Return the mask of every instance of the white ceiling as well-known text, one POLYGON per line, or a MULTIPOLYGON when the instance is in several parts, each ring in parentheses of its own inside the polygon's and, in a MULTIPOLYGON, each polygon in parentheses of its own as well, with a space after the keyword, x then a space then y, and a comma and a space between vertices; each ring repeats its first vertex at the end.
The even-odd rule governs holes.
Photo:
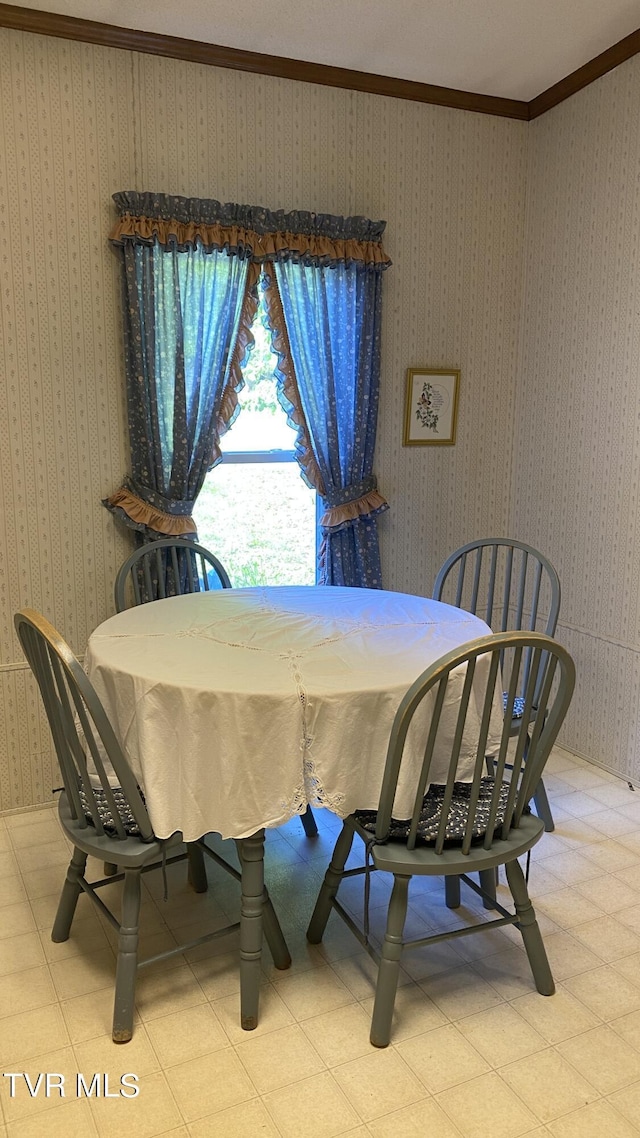
POLYGON ((423 82, 462 90, 524 100, 529 100, 640 27, 640 0, 151 0, 53 0, 37 0, 26 7, 236 48, 423 82))

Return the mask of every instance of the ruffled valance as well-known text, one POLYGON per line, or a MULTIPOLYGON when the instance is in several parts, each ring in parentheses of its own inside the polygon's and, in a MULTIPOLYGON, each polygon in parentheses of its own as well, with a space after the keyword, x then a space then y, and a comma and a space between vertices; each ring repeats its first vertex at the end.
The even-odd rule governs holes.
POLYGON ((121 246, 128 242, 150 245, 155 243, 183 250, 199 244, 205 251, 224 250, 259 263, 288 260, 321 266, 337 263, 359 263, 368 269, 382 271, 392 264, 380 243, 386 223, 359 217, 346 218, 302 211, 271 211, 264 208, 168 195, 127 191, 112 195, 120 216, 111 233, 111 242, 121 246))

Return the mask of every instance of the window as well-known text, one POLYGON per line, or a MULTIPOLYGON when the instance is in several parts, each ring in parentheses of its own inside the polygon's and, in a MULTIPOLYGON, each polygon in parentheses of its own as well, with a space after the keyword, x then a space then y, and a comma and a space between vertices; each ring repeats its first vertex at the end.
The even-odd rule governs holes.
POLYGON ((225 566, 234 587, 268 584, 283 585, 290 584, 309 585, 315 583, 317 554, 316 493, 303 481, 295 453, 296 430, 289 425, 284 411, 278 402, 275 375, 277 356, 272 352, 263 294, 260 290, 260 302, 252 328, 255 343, 243 370, 245 385, 239 394, 240 411, 232 427, 221 440, 222 460, 207 476, 194 508, 194 516, 200 542, 215 552, 225 566))
POLYGON ((286 571, 288 580, 313 580, 310 558, 304 571, 294 562, 303 548, 311 549, 315 525, 307 530, 295 503, 276 527, 274 519, 285 495, 275 476, 282 473, 310 505, 308 519, 314 519, 313 496, 300 489, 290 449, 276 439, 278 405, 273 396, 273 360, 268 364, 268 396, 242 411, 246 423, 250 408, 269 417, 254 443, 239 442, 241 417, 227 441, 226 457, 211 484, 223 494, 225 477, 236 476, 225 492, 232 511, 205 495, 194 512, 212 457, 221 460, 219 430, 236 408, 226 384, 238 385, 237 333, 254 311, 255 287, 262 270, 267 280, 270 318, 283 339, 286 399, 300 425, 300 457, 307 478, 322 498, 319 582, 324 585, 382 588, 377 519, 389 506, 378 490, 373 470, 380 377, 380 320, 383 270, 391 263, 380 244, 385 222, 300 211, 274 212, 264 207, 128 191, 113 196, 120 215, 110 237, 122 261, 124 330, 131 471, 104 503, 118 519, 148 537, 195 528, 193 513, 199 515, 202 536, 236 571, 237 581, 270 580, 286 571), (262 536, 251 529, 263 518, 262 536))

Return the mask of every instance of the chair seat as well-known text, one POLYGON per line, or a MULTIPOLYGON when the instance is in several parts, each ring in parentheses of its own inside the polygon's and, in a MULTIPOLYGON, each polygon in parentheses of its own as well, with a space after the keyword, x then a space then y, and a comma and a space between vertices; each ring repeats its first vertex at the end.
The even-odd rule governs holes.
MULTIPOLYGON (((445 845, 459 844, 465 836, 469 813, 472 783, 454 782, 453 795, 448 813, 445 834, 445 845)), ((424 797, 417 832, 417 844, 433 845, 437 837, 441 821, 445 786, 433 783, 424 797)), ((474 815, 472 833, 474 842, 482 841, 486 834, 495 779, 491 776, 485 776, 480 781, 479 796, 474 815)), ((409 835, 411 819, 392 819, 387 841, 406 841, 409 835)), ((500 795, 494 825, 494 831, 504 823, 510 784, 507 780, 501 783, 500 795)), ((355 811, 355 818, 362 827, 371 834, 375 834, 377 811, 355 811)))
MULTIPOLYGON (((462 856, 460 842, 445 844, 441 854, 435 854, 435 846, 423 844, 410 851, 404 843, 392 841, 373 846, 371 850, 371 860, 376 869, 387 872, 444 877, 488 870, 523 856, 544 835, 544 825, 534 813, 522 815, 519 827, 511 830, 505 840, 495 836, 490 848, 485 850, 482 843, 473 844, 468 855, 462 856)), ((356 822, 356 830, 364 840, 365 833, 356 822)))
POLYGON ((65 836, 70 843, 98 861, 117 864, 119 868, 142 866, 163 858, 163 854, 168 854, 182 845, 182 836, 179 832, 164 840, 155 838, 147 842, 132 834, 120 840, 115 833, 100 834, 93 825, 81 826, 73 815, 66 792, 62 791, 58 798, 58 818, 65 836))

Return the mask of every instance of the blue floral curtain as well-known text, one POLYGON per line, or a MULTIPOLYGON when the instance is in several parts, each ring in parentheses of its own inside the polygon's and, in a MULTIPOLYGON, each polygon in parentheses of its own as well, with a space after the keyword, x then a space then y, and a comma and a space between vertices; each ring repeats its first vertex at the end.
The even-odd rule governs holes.
POLYGON ((110 239, 123 261, 125 353, 132 474, 103 504, 148 540, 161 535, 195 535, 192 509, 206 474, 220 458, 219 439, 237 414, 242 361, 252 338, 250 327, 256 304, 256 285, 262 273, 267 277, 272 330, 278 342, 280 398, 298 429, 297 453, 304 477, 323 497, 321 583, 382 588, 376 521, 388 504, 377 490, 372 468, 378 408, 380 352, 380 305, 382 272, 390 263, 380 243, 386 223, 302 212, 271 212, 264 208, 148 193, 123 192, 113 196, 120 216, 110 239))
MULTIPOLYGON (((231 379, 250 264, 243 250, 220 248, 157 228, 154 232, 119 234, 114 242, 122 260, 124 289, 123 308, 131 472, 120 489, 103 503, 146 541, 158 535, 195 535, 192 509, 206 474, 219 459, 219 424, 225 392, 233 386, 231 379)), ((162 196, 150 202, 149 195, 116 195, 116 202, 128 212, 143 213, 148 218, 164 204, 162 196)))
POLYGON ((380 353, 381 266, 355 261, 338 261, 325 266, 288 261, 276 261, 275 272, 298 390, 313 455, 320 474, 325 513, 322 518, 321 581, 327 584, 382 588, 376 517, 389 506, 378 492, 373 467, 379 395, 380 353))

